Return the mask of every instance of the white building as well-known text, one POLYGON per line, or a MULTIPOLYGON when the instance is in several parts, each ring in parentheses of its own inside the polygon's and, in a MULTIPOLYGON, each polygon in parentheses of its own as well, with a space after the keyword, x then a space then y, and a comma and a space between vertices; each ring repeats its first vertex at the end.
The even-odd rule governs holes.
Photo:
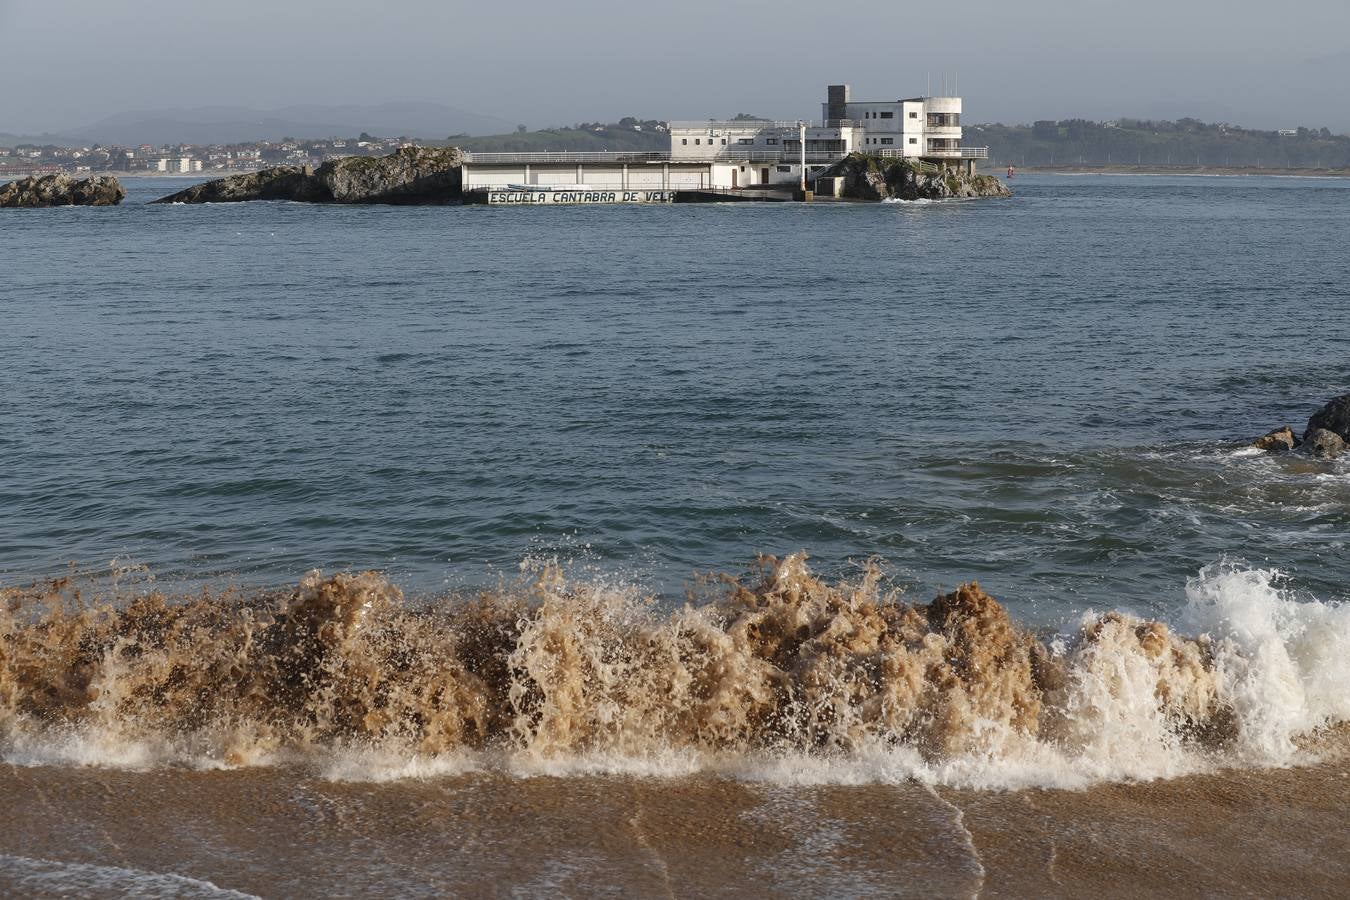
POLYGON ((156 169, 161 172, 176 173, 189 173, 203 171, 203 160, 187 157, 180 158, 161 158, 156 161, 156 169))
POLYGON ((670 149, 664 153, 470 153, 463 169, 465 191, 518 185, 544 188, 580 185, 609 190, 666 190, 739 189, 763 186, 790 186, 814 179, 814 173, 854 152, 918 159, 942 167, 964 165, 973 172, 975 160, 988 157, 987 148, 962 147, 961 97, 924 97, 887 101, 853 101, 848 85, 830 85, 819 123, 749 119, 670 122, 670 149))

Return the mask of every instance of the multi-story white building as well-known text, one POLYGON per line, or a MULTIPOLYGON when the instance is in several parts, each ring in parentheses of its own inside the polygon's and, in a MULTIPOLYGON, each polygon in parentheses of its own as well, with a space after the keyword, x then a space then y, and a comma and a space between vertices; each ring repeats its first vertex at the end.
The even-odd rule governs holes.
POLYGON ((917 159, 936 165, 973 167, 977 159, 987 158, 987 148, 962 147, 961 97, 924 97, 887 101, 854 101, 848 85, 831 85, 818 123, 742 119, 670 122, 670 151, 647 153, 470 153, 463 171, 465 190, 513 184, 545 188, 582 184, 608 189, 682 190, 746 188, 811 182, 816 172, 854 152, 917 159))
POLYGON ((199 172, 203 170, 203 160, 187 157, 178 158, 161 158, 156 161, 156 170, 161 172, 176 173, 186 173, 199 172))
POLYGON ((964 164, 972 170, 976 159, 987 158, 987 148, 962 147, 961 97, 922 97, 890 101, 852 101, 849 85, 831 85, 820 123, 811 123, 749 119, 671 123, 671 160, 709 160, 718 169, 714 184, 732 187, 800 180, 803 149, 809 178, 811 172, 854 152, 920 159, 943 165, 964 164))

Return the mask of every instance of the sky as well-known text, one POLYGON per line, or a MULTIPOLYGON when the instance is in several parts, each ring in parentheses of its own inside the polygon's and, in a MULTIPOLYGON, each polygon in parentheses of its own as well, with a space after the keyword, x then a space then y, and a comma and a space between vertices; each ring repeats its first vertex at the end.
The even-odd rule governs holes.
POLYGON ((393 101, 434 101, 537 128, 586 120, 707 118, 745 112, 778 118, 817 117, 826 84, 848 82, 859 99, 896 99, 959 83, 967 122, 1029 122, 1039 119, 1191 116, 1253 127, 1325 126, 1350 133, 1350 0, 1129 0, 966 0, 954 3, 685 0, 676 3, 534 0, 495 2, 244 0, 114 3, 107 0, 0 0, 0 134, 60 133, 127 110, 227 105, 269 109, 298 104, 376 104, 393 101))

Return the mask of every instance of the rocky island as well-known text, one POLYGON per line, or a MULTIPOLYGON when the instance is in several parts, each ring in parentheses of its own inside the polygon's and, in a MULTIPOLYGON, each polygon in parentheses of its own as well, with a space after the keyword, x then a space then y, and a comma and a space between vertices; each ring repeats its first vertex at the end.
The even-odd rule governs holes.
POLYGON ((96 175, 81 180, 63 173, 25 178, 0 186, 0 208, 42 208, 64 206, 112 206, 118 204, 127 196, 118 179, 112 176, 96 175))
POLYGON ((262 200, 285 200, 313 203, 350 204, 434 204, 457 202, 461 194, 461 170, 464 154, 456 148, 438 149, 406 146, 385 157, 352 156, 331 160, 318 167, 282 166, 206 182, 154 201, 161 204, 180 203, 217 203, 262 200))
POLYGON ((965 173, 958 168, 949 168, 907 158, 883 157, 860 153, 854 153, 818 173, 815 182, 820 186, 823 179, 837 179, 838 188, 836 196, 849 199, 878 201, 891 199, 902 200, 940 200, 1012 196, 1009 188, 995 176, 965 173))

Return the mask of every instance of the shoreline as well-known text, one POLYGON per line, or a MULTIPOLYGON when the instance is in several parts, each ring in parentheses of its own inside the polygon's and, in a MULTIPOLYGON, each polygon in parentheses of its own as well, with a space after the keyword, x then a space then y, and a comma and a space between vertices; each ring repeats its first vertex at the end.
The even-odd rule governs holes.
POLYGON ((775 784, 709 776, 649 777, 598 772, 521 778, 493 772, 452 775, 416 772, 389 780, 353 780, 279 767, 216 771, 0 765, 0 795, 15 813, 0 846, 0 892, 69 887, 72 879, 97 875, 105 886, 131 893, 166 878, 259 895, 318 895, 333 891, 396 892, 433 881, 450 893, 548 892, 578 895, 619 889, 633 895, 781 896, 789 893, 884 895, 901 883, 927 895, 1078 896, 1097 891, 1126 895, 1263 893, 1331 896, 1350 874, 1350 834, 1341 825, 1350 795, 1344 732, 1324 735, 1322 760, 1291 768, 1219 771, 1158 781, 1107 783, 1084 789, 965 790, 918 783, 775 784))
MULTIPOLYGON (((1043 166, 1014 166, 1014 174, 1107 175, 1221 177, 1247 176, 1270 177, 1336 178, 1350 177, 1350 168, 1326 169, 1317 169, 1217 166, 1185 166, 1061 165, 1043 166)), ((987 170, 987 174, 1006 173, 1006 167, 995 167, 987 170)))

